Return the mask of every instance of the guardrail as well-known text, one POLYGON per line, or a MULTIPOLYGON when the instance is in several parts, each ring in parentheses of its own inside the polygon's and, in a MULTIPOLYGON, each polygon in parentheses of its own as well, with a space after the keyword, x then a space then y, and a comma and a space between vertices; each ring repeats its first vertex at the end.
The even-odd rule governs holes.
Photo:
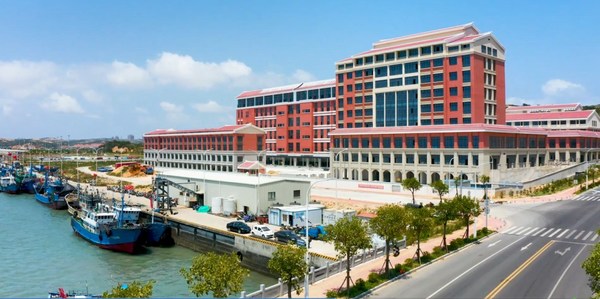
MULTIPOLYGON (((325 279, 340 272, 345 271, 347 263, 347 259, 345 259, 331 263, 327 262, 325 266, 316 269, 312 266, 309 271, 309 284, 313 284, 318 281, 325 279)), ((287 284, 285 283, 279 277, 278 283, 267 287, 262 283, 259 290, 248 294, 244 291, 241 291, 240 298, 273 298, 285 295, 287 291, 287 284)), ((385 255, 385 246, 383 247, 378 247, 368 250, 366 250, 361 253, 354 256, 350 259, 351 267, 353 267, 359 264, 367 262, 385 255)), ((405 238, 398 243, 399 247, 406 248, 406 238, 405 238)))

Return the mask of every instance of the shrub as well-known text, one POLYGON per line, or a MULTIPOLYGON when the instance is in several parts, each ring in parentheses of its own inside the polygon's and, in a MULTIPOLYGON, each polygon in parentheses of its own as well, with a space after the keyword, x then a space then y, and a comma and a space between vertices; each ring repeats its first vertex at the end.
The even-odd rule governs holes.
POLYGON ((379 274, 374 272, 373 272, 368 275, 368 282, 373 283, 378 282, 381 278, 379 274))
MULTIPOLYGON (((360 278, 356 280, 355 284, 356 285, 352 287, 355 288, 357 288, 356 289, 365 291, 367 290, 366 283, 363 279, 360 278)), ((370 274, 375 274, 376 273, 372 273, 370 274)), ((368 275, 370 276, 372 275, 368 275)))
POLYGON ((329 298, 336 298, 338 297, 338 293, 336 289, 331 289, 326 292, 326 297, 329 298))
POLYGON ((434 258, 430 253, 426 251, 427 252, 424 252, 422 257, 421 258, 421 263, 427 263, 433 260, 434 258))

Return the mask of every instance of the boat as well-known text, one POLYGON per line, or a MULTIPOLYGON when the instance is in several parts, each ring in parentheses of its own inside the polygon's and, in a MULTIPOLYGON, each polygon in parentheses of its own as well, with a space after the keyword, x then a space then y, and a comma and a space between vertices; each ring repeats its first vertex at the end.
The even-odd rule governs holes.
POLYGON ((10 172, 6 171, 1 177, 0 175, 0 192, 7 192, 5 193, 15 194, 19 193, 19 186, 16 181, 15 178, 10 172))
MULTIPOLYGON (((121 205, 108 206, 107 204, 99 202, 87 202, 82 207, 81 214, 75 213, 71 218, 71 225, 75 233, 91 243, 101 248, 121 252, 130 253, 134 253, 138 250, 139 246, 138 242, 142 233, 142 226, 136 222, 142 209, 133 207, 129 207, 124 204, 124 194, 121 205)), ((92 196, 90 200, 95 200, 92 196)))
POLYGON ((48 298, 102 298, 102 296, 100 295, 91 295, 88 290, 84 291, 78 291, 72 290, 67 292, 62 288, 58 288, 58 292, 54 292, 50 291, 48 293, 48 298))
POLYGON ((51 181, 47 171, 43 182, 34 188, 36 200, 41 203, 49 206, 54 209, 59 210, 63 210, 68 208, 66 203, 65 196, 75 191, 75 188, 70 185, 66 183, 60 178, 51 181))
POLYGON ((33 172, 33 168, 31 165, 26 173, 23 168, 18 169, 16 172, 15 177, 19 186, 19 191, 24 193, 35 194, 35 183, 37 182, 37 178, 33 172))

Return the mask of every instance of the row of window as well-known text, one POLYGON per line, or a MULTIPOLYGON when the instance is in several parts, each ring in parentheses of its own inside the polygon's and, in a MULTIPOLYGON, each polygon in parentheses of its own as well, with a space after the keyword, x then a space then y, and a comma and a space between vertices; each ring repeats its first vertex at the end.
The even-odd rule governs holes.
MULTIPOLYGON (((469 166, 469 155, 446 155, 432 154, 428 156, 427 154, 401 154, 403 153, 393 154, 367 153, 343 153, 339 160, 346 162, 371 163, 385 163, 404 164, 415 164, 415 157, 418 164, 424 165, 426 164, 441 165, 441 158, 444 158, 444 165, 452 165, 469 166)), ((479 166, 479 155, 471 155, 472 166, 479 166)))
MULTIPOLYGON (((337 70, 342 70, 352 68, 356 66, 368 65, 376 63, 380 63, 404 59, 411 58, 423 57, 435 54, 442 54, 444 50, 444 46, 441 44, 437 44, 439 45, 427 46, 405 50, 396 51, 357 58, 355 58, 353 62, 337 65, 337 70)), ((447 53, 453 53, 460 51, 458 50, 466 51, 470 49, 470 44, 464 44, 457 46, 453 46, 447 47, 447 53)))
POLYGON ((319 89, 308 90, 271 95, 238 99, 237 107, 240 108, 276 104, 281 103, 285 103, 297 101, 309 100, 324 99, 335 97, 335 88, 331 87, 327 87, 319 89))
POLYGON ((493 48, 489 46, 481 45, 481 52, 487 54, 487 55, 491 55, 495 57, 499 56, 498 55, 498 53, 497 49, 493 48))
POLYGON ((472 148, 479 148, 479 135, 467 136, 462 136, 446 136, 442 137, 438 136, 401 137, 361 137, 352 137, 334 138, 334 147, 339 148, 395 148, 443 148, 457 148, 463 149, 472 148))
MULTIPOLYGON (((429 103, 425 104, 421 104, 421 113, 439 112, 443 112, 444 110, 444 104, 442 103, 436 103, 434 104, 429 103), (433 105, 433 109, 432 111, 432 107, 433 105)), ((462 110, 463 114, 470 114, 471 112, 471 102, 463 102, 462 105, 462 110)), ((458 107, 459 103, 457 102, 450 102, 449 105, 450 111, 458 111, 458 107)))
POLYGON ((548 124, 553 125, 567 125, 568 122, 571 125, 584 125, 588 122, 584 119, 580 119, 582 120, 571 120, 567 122, 567 120, 563 120, 543 121, 525 121, 507 122, 507 125, 516 126, 530 126, 530 124, 533 126, 547 126, 548 124))
MULTIPOLYGON (((433 122, 429 119, 422 119, 421 121, 421 125, 425 126, 426 125, 444 125, 444 119, 434 119, 433 122)), ((472 123, 472 121, 471 117, 463 117, 462 120, 462 124, 468 124, 472 123)), ((458 124, 458 118, 449 118, 449 124, 458 124)))

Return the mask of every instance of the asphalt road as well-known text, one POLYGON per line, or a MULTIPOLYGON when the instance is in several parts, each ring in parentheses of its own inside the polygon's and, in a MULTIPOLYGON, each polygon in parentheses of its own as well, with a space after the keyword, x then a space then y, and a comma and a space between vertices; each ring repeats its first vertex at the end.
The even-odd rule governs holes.
POLYGON ((600 242, 600 236, 595 233, 600 227, 600 193, 591 192, 574 199, 540 204, 516 204, 492 207, 492 211, 505 217, 510 224, 501 232, 477 244, 430 265, 413 273, 408 277, 401 279, 375 291, 370 297, 377 298, 589 298, 592 294, 587 284, 587 276, 581 268, 581 264, 591 251, 593 244, 600 242))

